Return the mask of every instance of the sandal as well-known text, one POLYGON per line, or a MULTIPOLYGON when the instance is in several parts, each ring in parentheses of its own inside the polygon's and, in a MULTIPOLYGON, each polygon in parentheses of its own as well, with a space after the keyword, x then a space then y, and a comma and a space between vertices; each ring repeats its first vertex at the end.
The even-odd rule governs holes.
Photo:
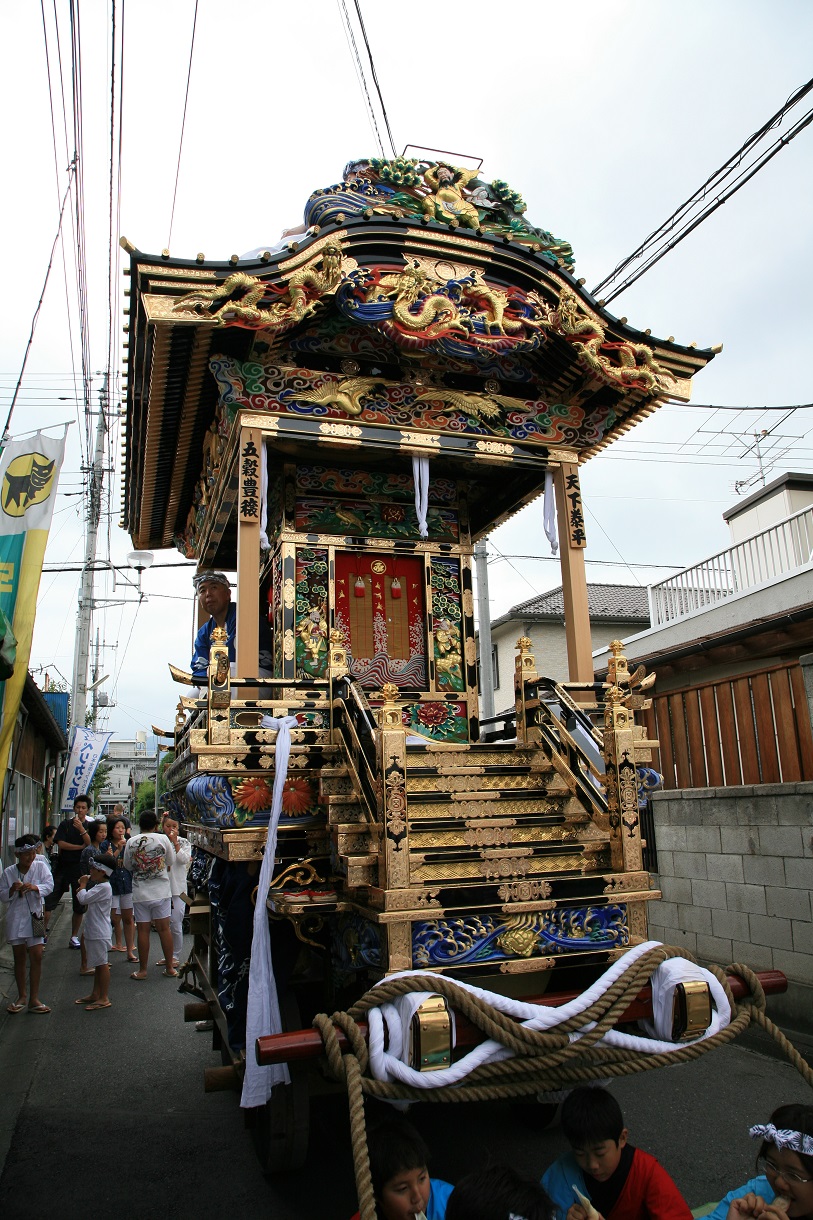
POLYGON ((35 1006, 28 1005, 28 1012, 32 1014, 47 1014, 51 1012, 50 1008, 41 1002, 38 1002, 35 1006))
POLYGON ((94 1011, 100 1009, 107 1008, 112 1006, 110 1000, 104 1001, 96 1001, 87 1005, 85 1011, 94 1011))
POLYGON ((138 981, 146 981, 148 975, 137 972, 133 972, 129 976, 131 980, 138 981))
POLYGON ((128 963, 138 964, 139 960, 137 956, 130 956, 128 955, 127 959, 128 963))
POLYGON ((178 977, 178 972, 174 969, 170 971, 165 969, 161 972, 165 977, 169 977, 174 978, 178 977))
POLYGON ((26 999, 11 1003, 7 1007, 7 1013, 12 1014, 16 1014, 24 1010, 27 1006, 27 1001, 26 999))
POLYGON ((90 996, 82 997, 75 1000, 74 1004, 78 1006, 84 1006, 90 1003, 94 1002, 91 995, 90 996))

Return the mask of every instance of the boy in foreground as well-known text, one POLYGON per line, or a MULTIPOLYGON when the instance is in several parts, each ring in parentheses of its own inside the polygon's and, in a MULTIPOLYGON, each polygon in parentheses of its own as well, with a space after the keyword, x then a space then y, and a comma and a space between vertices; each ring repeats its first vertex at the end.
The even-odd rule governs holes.
MULTIPOLYGON (((422 1138, 412 1125, 403 1120, 390 1120, 383 1123, 369 1133, 368 1140, 371 1180, 375 1198, 377 1220, 445 1220, 447 1202, 452 1192, 452 1186, 441 1179, 430 1179, 428 1169, 429 1152, 422 1138)), ((358 1212, 351 1220, 359 1220, 358 1212)))
POLYGON ((110 878, 115 868, 115 859, 109 852, 89 862, 90 874, 79 877, 77 895, 77 900, 86 910, 84 936, 88 967, 92 967, 94 972, 94 984, 90 994, 76 1000, 75 1004, 85 1007, 85 1011, 94 1011, 110 1007, 108 952, 111 940, 111 922, 112 890, 110 878))
POLYGON ((542 1184, 555 1205, 557 1220, 691 1220, 691 1211, 671 1178, 655 1158, 630 1144, 619 1103, 603 1088, 578 1088, 566 1098, 561 1111, 561 1127, 572 1149, 558 1159, 543 1175, 542 1184))

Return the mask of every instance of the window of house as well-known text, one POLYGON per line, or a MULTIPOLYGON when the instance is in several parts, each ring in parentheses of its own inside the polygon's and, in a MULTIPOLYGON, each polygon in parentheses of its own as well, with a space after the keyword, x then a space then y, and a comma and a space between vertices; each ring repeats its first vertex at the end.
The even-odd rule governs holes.
POLYGON ((496 644, 493 644, 491 651, 492 675, 494 690, 498 689, 500 685, 498 648, 496 644))

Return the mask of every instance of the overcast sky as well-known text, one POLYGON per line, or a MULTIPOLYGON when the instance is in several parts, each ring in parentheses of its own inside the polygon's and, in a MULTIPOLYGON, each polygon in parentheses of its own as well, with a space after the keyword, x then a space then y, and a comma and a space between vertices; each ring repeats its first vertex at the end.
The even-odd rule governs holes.
MULTIPOLYGON (((363 0, 363 12, 397 149, 409 143, 483 157, 483 177, 505 179, 525 197, 529 220, 572 242, 579 274, 591 288, 741 145, 810 75, 813 5, 789 1, 659 0, 485 3, 393 5, 363 0)), ((256 0, 200 0, 184 142, 171 243, 173 256, 220 258, 277 240, 282 228, 297 224, 310 191, 338 181, 347 160, 378 153, 335 0, 312 0, 308 6, 256 0)), ((702 346, 724 342, 724 351, 693 383, 696 403, 790 405, 810 402, 808 286, 813 258, 810 212, 813 126, 780 153, 750 184, 610 307, 634 326, 702 346)), ((728 544, 721 512, 736 500, 735 484, 758 473, 750 434, 768 428, 769 478, 787 469, 813 471, 813 413, 738 415, 668 406, 583 469, 588 539, 589 580, 646 583, 667 573, 640 565, 689 565, 728 544)), ((2 196, 4 289, 0 297, 0 401, 5 419, 54 238, 67 161, 59 93, 53 97, 59 139, 55 163, 40 5, 0 5, 2 136, 6 188, 2 196)), ((144 252, 159 254, 168 241, 195 0, 127 0, 124 9, 124 87, 119 230, 144 252)), ((170 728, 179 690, 167 679, 165 661, 189 664, 193 612, 188 573, 158 568, 181 558, 167 550, 142 580, 148 601, 98 610, 103 665, 115 703, 105 721, 120 738, 157 724, 170 728)), ((79 368, 74 258, 67 231, 67 291, 59 247, 11 430, 15 434, 73 419, 45 567, 80 565, 83 451, 72 384, 79 368)), ((84 165, 91 369, 103 370, 107 356, 110 3, 81 2, 84 165)), ((491 607, 493 616, 561 581, 557 562, 506 557, 547 555, 539 505, 525 511, 492 538, 491 607)), ((44 574, 30 668, 71 677, 79 573, 44 574)), ((101 531, 99 554, 120 563, 132 544, 119 527, 119 471, 115 471, 110 524, 101 531)), ((71 84, 66 0, 57 0, 65 85, 71 84)), ((123 588, 100 583, 96 597, 121 598, 123 588)), ((55 41, 49 41, 53 79, 59 81, 55 41)))

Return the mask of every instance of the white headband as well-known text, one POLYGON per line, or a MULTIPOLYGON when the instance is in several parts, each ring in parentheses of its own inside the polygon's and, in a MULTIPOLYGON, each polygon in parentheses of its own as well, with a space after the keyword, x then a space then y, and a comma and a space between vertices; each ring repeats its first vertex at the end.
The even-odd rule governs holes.
POLYGON ((97 859, 95 859, 90 861, 90 867, 100 870, 108 876, 112 875, 114 870, 97 859))
POLYGON ((19 855, 29 851, 35 851, 41 844, 41 840, 37 840, 36 842, 28 843, 22 846, 15 846, 14 851, 15 855, 19 855))
POLYGON ((749 1133, 752 1138, 760 1138, 774 1145, 780 1149, 786 1149, 809 1156, 813 1156, 813 1136, 800 1132, 787 1129, 778 1129, 771 1123, 763 1125, 755 1125, 750 1128, 749 1133))

